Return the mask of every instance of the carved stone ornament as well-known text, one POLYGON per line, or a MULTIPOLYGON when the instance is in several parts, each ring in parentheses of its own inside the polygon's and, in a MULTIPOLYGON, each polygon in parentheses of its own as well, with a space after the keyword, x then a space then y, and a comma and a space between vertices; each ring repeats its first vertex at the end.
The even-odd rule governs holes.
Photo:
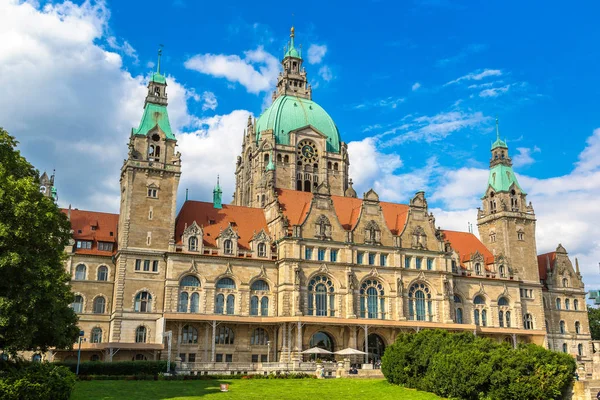
POLYGON ((200 235, 202 232, 201 228, 198 225, 195 220, 194 220, 191 225, 190 225, 184 229, 183 235, 187 237, 192 236, 200 235))
POLYGON ((329 274, 329 270, 326 264, 324 263, 320 265, 319 272, 327 274, 328 272, 329 274))
POLYGON ((233 275, 231 263, 227 263, 225 274, 233 275))
POLYGON ((260 270, 259 277, 266 277, 266 271, 264 265, 265 264, 261 264, 260 270))
POLYGON ((195 259, 193 259, 191 263, 191 266, 189 272, 192 273, 198 273, 197 263, 195 259))
POLYGON ((374 267, 370 272, 370 276, 377 277, 379 276, 379 274, 376 267, 374 267))

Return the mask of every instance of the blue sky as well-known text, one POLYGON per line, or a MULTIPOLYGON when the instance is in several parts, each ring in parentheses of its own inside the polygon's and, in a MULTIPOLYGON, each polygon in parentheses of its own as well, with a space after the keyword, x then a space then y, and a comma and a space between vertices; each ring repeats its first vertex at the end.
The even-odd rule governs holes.
POLYGON ((148 74, 154 69, 158 44, 164 44, 163 70, 168 75, 169 111, 179 142, 183 163, 180 200, 188 187, 193 199, 209 200, 217 173, 221 176, 226 201, 232 197, 234 161, 240 150, 242 133, 248 115, 257 116, 268 106, 291 23, 296 27, 296 44, 301 44, 314 99, 332 116, 349 147, 352 177, 359 194, 373 187, 384 200, 406 202, 416 190, 425 190, 438 223, 446 228, 465 230, 468 223, 476 223, 476 209, 486 185, 490 143, 495 137, 495 116, 499 116, 501 136, 507 139, 521 186, 528 192, 538 218, 538 252, 552 251, 561 242, 572 255, 579 258, 589 286, 600 287, 597 264, 600 259, 600 157, 599 76, 600 53, 596 45, 600 31, 596 18, 600 7, 591 2, 579 7, 551 1, 451 1, 437 0, 349 2, 200 2, 187 0, 62 2, 0 0, 0 85, 5 90, 0 99, 0 125, 17 137, 24 155, 40 170, 56 168, 60 205, 118 213, 119 196, 118 179, 130 129, 140 121, 148 74))

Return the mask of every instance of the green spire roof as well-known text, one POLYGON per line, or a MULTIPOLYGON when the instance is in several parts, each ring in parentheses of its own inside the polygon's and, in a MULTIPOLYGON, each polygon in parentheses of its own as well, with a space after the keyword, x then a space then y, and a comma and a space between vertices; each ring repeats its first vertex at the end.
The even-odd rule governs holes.
POLYGON ((147 102, 145 106, 143 115, 138 128, 136 129, 132 129, 132 135, 138 135, 145 136, 158 125, 158 126, 164 133, 167 139, 176 140, 175 136, 171 129, 166 106, 147 102))
POLYGON ((491 150, 493 150, 496 148, 508 148, 506 142, 500 139, 499 131, 499 127, 498 118, 496 118, 496 131, 497 137, 496 141, 492 144, 491 150))
POLYGON ((522 194, 526 194, 522 189, 519 184, 516 176, 511 166, 500 163, 491 168, 488 181, 488 185, 492 187, 496 192, 509 192, 514 184, 519 190, 522 194))
POLYGON ((219 184, 219 175, 217 178, 217 183, 213 191, 213 207, 216 209, 222 209, 222 191, 219 184))
POLYGON ((295 48, 294 43, 294 39, 295 33, 294 28, 292 25, 290 36, 290 40, 288 48, 285 54, 284 53, 284 58, 287 57, 302 58, 300 52, 295 48))
POLYGON ((158 83, 165 84, 166 84, 166 80, 164 76, 161 74, 160 69, 160 64, 162 53, 162 47, 158 52, 157 71, 152 74, 151 81, 158 83))

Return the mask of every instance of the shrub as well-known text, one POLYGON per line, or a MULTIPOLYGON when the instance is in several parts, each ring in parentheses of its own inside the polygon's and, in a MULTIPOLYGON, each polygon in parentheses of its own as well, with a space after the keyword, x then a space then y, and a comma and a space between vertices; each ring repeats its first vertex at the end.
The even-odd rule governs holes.
POLYGON ((10 365, 4 362, 0 371, 0 398, 4 400, 68 400, 74 387, 76 379, 74 374, 70 372, 67 368, 46 363, 29 363, 21 362, 10 365))
POLYGON ((507 343, 498 343, 486 338, 476 337, 470 333, 454 334, 439 330, 430 330, 412 334, 400 334, 395 343, 388 347, 382 359, 382 371, 387 380, 392 383, 435 393, 443 397, 469 400, 486 399, 500 399, 541 400, 562 398, 572 382, 576 365, 572 357, 566 354, 553 352, 532 344, 522 345, 517 349, 512 349, 507 343))
MULTIPOLYGON (((167 368, 167 361, 135 361, 113 362, 96 362, 84 362, 80 363, 79 374, 80 376, 91 375, 154 375, 165 372, 167 368)), ((55 365, 61 365, 68 368, 74 373, 76 370, 77 363, 67 362, 69 363, 55 363, 55 365)), ((171 368, 175 368, 175 363, 171 363, 171 368)))

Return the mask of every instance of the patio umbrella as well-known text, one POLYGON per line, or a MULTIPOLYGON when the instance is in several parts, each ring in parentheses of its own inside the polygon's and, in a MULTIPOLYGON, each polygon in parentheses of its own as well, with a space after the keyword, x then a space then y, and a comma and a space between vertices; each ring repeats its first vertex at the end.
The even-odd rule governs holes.
POLYGON ((351 348, 347 348, 342 350, 341 350, 334 353, 334 354, 341 355, 364 355, 368 353, 355 349, 351 348))
POLYGON ((315 347, 311 348, 301 352, 303 354, 333 354, 333 353, 327 350, 318 347, 315 347))

